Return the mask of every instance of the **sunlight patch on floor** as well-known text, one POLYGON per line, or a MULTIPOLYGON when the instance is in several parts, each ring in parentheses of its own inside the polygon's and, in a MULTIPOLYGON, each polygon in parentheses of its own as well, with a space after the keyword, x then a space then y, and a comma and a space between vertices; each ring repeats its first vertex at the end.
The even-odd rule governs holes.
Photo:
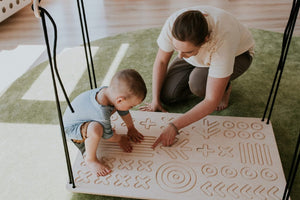
MULTIPOLYGON (((59 125, 20 124, 14 123, 0 123, 0 137, 2 138, 0 142, 2 151, 0 153, 0 175, 1 179, 0 184, 2 191, 0 194, 0 199, 33 199, 71 199, 72 193, 68 192, 65 187, 65 184, 67 180, 67 169, 59 125)), ((78 150, 72 144, 68 143, 70 153, 72 160, 73 160, 78 150)))
MULTIPOLYGON (((62 81, 66 91, 69 96, 75 88, 78 82, 87 68, 86 63, 86 59, 83 47, 75 47, 73 48, 68 48, 63 50, 57 57, 57 67, 62 81)), ((32 85, 30 89, 25 93, 22 99, 29 100, 51 101, 55 101, 55 98, 53 90, 51 72, 50 66, 49 64, 32 85)), ((57 83, 59 97, 61 101, 65 101, 61 88, 57 80, 56 85, 57 83)), ((91 47, 93 57, 98 50, 98 47, 91 47)))
POLYGON ((123 43, 120 47, 111 65, 110 66, 108 71, 101 85, 102 86, 106 86, 110 84, 111 79, 116 72, 122 60, 126 53, 129 46, 129 44, 127 43, 123 43))
POLYGON ((4 94, 5 91, 10 85, 12 83, 18 78, 26 72, 34 63, 41 55, 45 50, 46 49, 44 45, 19 45, 18 47, 12 50, 4 50, 0 52, 0 59, 1 63, 0 68, 1 71, 0 76, 0 92, 4 94))

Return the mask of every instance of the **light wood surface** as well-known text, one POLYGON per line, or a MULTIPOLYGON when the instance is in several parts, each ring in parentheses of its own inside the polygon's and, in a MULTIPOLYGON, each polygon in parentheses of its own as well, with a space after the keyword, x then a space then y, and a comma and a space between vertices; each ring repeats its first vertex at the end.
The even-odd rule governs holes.
MULTIPOLYGON (((84 1, 90 36, 90 39, 93 40, 129 31, 154 27, 161 27, 168 16, 173 12, 182 8, 197 5, 210 5, 224 9, 230 12, 234 15, 242 22, 249 27, 279 32, 283 32, 289 16, 293 0, 209 0, 117 0, 91 0, 84 1)), ((4 50, 13 49, 22 44, 44 44, 44 39, 40 21, 39 19, 35 18, 30 6, 29 5, 12 16, 0 23, 0 50, 4 50)), ((58 49, 82 44, 82 40, 76 0, 42 0, 41 4, 53 17, 57 24, 59 33, 58 44, 58 49)), ((300 27, 299 22, 295 25, 294 35, 300 35, 300 27)))
MULTIPOLYGON (((158 199, 180 200, 184 199, 193 200, 211 200, 220 199, 224 200, 243 199, 253 199, 257 200, 263 197, 268 200, 277 199, 282 196, 285 185, 285 179, 272 127, 267 125, 258 118, 214 116, 208 116, 180 130, 180 135, 171 147, 164 147, 159 145, 154 149, 150 148, 163 127, 167 126, 168 122, 181 115, 173 113, 130 111, 137 127, 144 135, 144 140, 138 144, 133 144, 133 151, 129 154, 122 151, 116 143, 109 142, 102 140, 98 148, 97 153, 112 170, 107 176, 99 178, 87 168, 80 152, 72 167, 77 188, 66 187, 72 192, 86 193, 146 199, 158 199)), ((127 129, 121 125, 122 119, 114 114, 111 122, 118 133, 126 133, 127 129)))

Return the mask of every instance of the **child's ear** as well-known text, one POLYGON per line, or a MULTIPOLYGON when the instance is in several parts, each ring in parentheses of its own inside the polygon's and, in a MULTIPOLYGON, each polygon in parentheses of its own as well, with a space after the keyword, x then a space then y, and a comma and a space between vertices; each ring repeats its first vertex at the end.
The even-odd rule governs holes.
POLYGON ((116 103, 119 104, 126 99, 124 96, 120 96, 116 98, 116 103))

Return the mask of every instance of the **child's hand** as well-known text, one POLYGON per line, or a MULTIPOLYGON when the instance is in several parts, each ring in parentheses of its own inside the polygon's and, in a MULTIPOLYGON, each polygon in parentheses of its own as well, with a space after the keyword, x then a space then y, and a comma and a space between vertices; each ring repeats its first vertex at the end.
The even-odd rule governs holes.
POLYGON ((126 152, 131 152, 132 150, 132 145, 130 143, 129 139, 126 135, 122 135, 119 142, 120 147, 126 152))
POLYGON ((144 138, 144 137, 136 128, 132 128, 130 129, 129 129, 127 134, 130 139, 134 142, 137 143, 137 142, 140 143, 144 138))

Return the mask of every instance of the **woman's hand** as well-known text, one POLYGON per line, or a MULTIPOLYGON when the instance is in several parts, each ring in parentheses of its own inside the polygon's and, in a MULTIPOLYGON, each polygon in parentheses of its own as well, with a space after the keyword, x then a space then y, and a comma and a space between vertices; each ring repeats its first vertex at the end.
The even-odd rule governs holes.
POLYGON ((163 131, 161 134, 156 140, 152 146, 152 147, 154 150, 156 146, 160 143, 162 143, 163 146, 171 146, 175 141, 176 136, 178 133, 178 132, 175 128, 170 125, 168 125, 163 131))
POLYGON ((154 112, 159 111, 163 112, 167 112, 160 103, 154 103, 152 102, 151 104, 147 103, 144 103, 147 105, 139 107, 139 110, 143 111, 154 112))

